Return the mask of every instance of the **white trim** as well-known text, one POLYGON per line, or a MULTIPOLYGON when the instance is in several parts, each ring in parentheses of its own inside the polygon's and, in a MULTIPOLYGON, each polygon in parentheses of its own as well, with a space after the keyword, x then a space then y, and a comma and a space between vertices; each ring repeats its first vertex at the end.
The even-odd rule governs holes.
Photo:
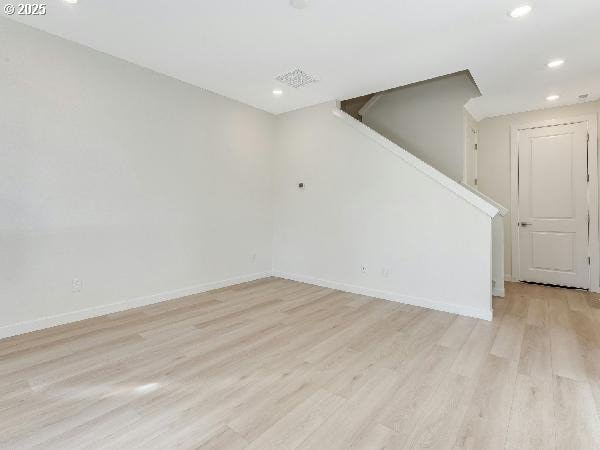
POLYGON ((589 229, 590 231, 589 241, 590 263, 590 292, 600 293, 600 254, 599 205, 598 154, 597 116, 594 114, 587 120, 589 137, 588 148, 588 168, 590 175, 590 180, 588 186, 588 202, 590 217, 589 229))
POLYGON ((493 311, 460 306, 450 303, 438 301, 391 292, 319 279, 312 277, 274 271, 250 274, 223 280, 188 287, 136 298, 110 304, 45 317, 0 327, 0 339, 71 323, 105 315, 176 299, 242 283, 248 282, 272 276, 338 290, 431 309, 491 321, 493 311))
POLYGON ((596 114, 591 114, 555 119, 551 119, 542 121, 534 122, 530 122, 517 125, 512 125, 511 128, 515 128, 518 130, 522 130, 540 128, 549 127, 547 126, 565 125, 579 123, 589 121, 596 121, 596 114))
POLYGON ((494 217, 490 217, 489 220, 489 271, 490 294, 489 297, 489 307, 490 311, 493 311, 493 302, 494 278, 494 267, 493 234, 493 223, 494 217))
POLYGON ((505 289, 503 288, 493 288, 492 293, 492 295, 496 297, 500 297, 504 298, 505 296, 505 289))
POLYGON ((590 214, 590 232, 589 249, 591 262, 590 267, 590 292, 600 292, 600 254, 598 188, 598 155, 597 114, 592 114, 580 116, 562 118, 511 126, 510 144, 511 152, 511 212, 511 244, 512 280, 519 281, 518 212, 518 131, 552 126, 572 124, 586 122, 589 134, 588 157, 588 168, 590 176, 590 181, 588 185, 588 206, 590 214))
POLYGON ((271 272, 264 272, 260 273, 255 273, 218 281, 206 283, 127 300, 115 303, 50 316, 0 327, 0 339, 65 324, 79 321, 95 317, 114 313, 130 309, 162 302, 209 291, 271 276, 271 272))
POLYGON ((372 129, 337 108, 331 112, 346 124, 360 132, 374 141, 388 151, 399 157, 405 162, 429 177, 459 197, 477 208, 489 216, 494 217, 499 211, 496 207, 464 187, 463 185, 448 177, 381 135, 372 129))
POLYGON ((519 281, 519 259, 518 234, 518 146, 518 134, 519 126, 511 126, 510 137, 511 158, 510 175, 511 197, 510 207, 511 213, 510 217, 511 243, 511 278, 515 281, 519 281))
MULTIPOLYGON (((476 137, 475 144, 478 145, 479 126, 477 122, 465 107, 463 107, 463 145, 464 149, 463 160, 463 170, 462 183, 463 185, 472 187, 472 190, 478 191, 474 186, 469 185, 469 181, 467 178, 469 162, 469 156, 471 149, 469 145, 472 132, 474 132, 476 137)), ((473 163, 474 174, 473 178, 477 180, 477 151, 473 148, 473 163)))
POLYGON ((509 274, 505 274, 505 281, 512 282, 513 280, 512 276, 509 274))
POLYGON ((461 183, 461 184, 476 195, 480 197, 484 200, 496 207, 500 216, 505 217, 508 213, 508 209, 486 195, 464 182, 461 183))
POLYGON ((368 288, 344 283, 321 279, 309 276, 273 271, 272 276, 289 280, 301 282, 342 291, 411 305, 445 312, 492 321, 492 310, 481 309, 458 305, 451 303, 434 300, 418 297, 405 295, 400 293, 368 288))
POLYGON ((383 93, 378 93, 372 97, 359 109, 358 113, 361 117, 362 116, 382 97, 383 93))

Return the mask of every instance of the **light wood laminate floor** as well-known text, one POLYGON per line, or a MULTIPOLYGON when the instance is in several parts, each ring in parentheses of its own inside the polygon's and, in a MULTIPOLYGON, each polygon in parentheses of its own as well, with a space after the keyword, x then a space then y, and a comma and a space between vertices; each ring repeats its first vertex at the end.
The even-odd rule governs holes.
POLYGON ((336 449, 341 448, 600 449, 600 302, 594 296, 580 291, 507 283, 507 299, 495 299, 493 323, 278 279, 271 278, 0 341, 0 449, 37 448, 50 449, 109 448, 336 449))

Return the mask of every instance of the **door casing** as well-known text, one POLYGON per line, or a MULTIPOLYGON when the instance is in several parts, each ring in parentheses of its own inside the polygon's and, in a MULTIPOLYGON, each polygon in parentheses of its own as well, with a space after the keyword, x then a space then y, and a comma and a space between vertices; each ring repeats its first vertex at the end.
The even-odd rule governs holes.
POLYGON ((550 120, 511 126, 511 136, 510 140, 511 150, 511 240, 512 250, 511 254, 512 270, 512 281, 519 281, 519 246, 518 218, 519 205, 518 192, 519 132, 523 130, 560 125, 586 122, 589 136, 588 149, 588 168, 590 180, 587 186, 587 202, 590 215, 589 239, 590 273, 590 291, 600 293, 600 259, 598 201, 598 153, 597 146, 598 142, 597 129, 597 118, 595 114, 581 116, 550 120))
POLYGON ((477 159, 478 136, 479 130, 476 122, 469 115, 465 113, 464 124, 464 134, 463 138, 464 142, 464 157, 463 178, 463 182, 474 189, 479 191, 479 188, 476 181, 478 176, 477 163, 477 159))

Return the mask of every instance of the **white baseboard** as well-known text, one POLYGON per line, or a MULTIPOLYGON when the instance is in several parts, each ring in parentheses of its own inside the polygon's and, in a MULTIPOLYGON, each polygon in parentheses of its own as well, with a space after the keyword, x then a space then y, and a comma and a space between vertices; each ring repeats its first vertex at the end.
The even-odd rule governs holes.
POLYGON ((127 300, 119 302, 50 316, 0 327, 0 339, 65 324, 79 321, 95 317, 162 302, 221 288, 272 276, 270 272, 261 272, 208 283, 201 284, 127 300))
POLYGON ((492 310, 480 309, 469 307, 417 297, 404 295, 398 293, 368 288, 306 276, 277 271, 273 271, 272 276, 338 290, 401 303, 432 309, 490 321, 492 320, 492 310))
POLYGON ((505 297, 505 290, 503 287, 502 289, 498 288, 493 288, 492 291, 492 295, 498 297, 505 297))
MULTIPOLYGON (((492 311, 468 307, 391 292, 363 287, 305 276, 276 271, 250 274, 214 282, 206 283, 127 300, 115 303, 45 317, 0 327, 0 339, 100 316, 196 294, 272 276, 338 290, 412 305, 487 320, 492 320, 492 311)), ((504 296, 504 289, 501 293, 494 291, 493 295, 504 296)))
POLYGON ((505 281, 509 281, 509 282, 513 280, 511 275, 510 274, 506 274, 505 277, 505 281))

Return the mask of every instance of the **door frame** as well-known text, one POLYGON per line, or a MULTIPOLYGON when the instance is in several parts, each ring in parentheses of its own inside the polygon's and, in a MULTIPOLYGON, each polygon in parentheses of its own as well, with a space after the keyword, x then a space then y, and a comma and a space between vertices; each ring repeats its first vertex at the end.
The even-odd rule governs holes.
POLYGON ((477 178, 477 151, 469 145, 471 142, 471 136, 474 131, 476 143, 478 146, 479 131, 479 127, 477 122, 465 108, 463 111, 463 141, 464 145, 463 158, 463 174, 462 179, 463 183, 478 191, 480 190, 475 182, 477 178), (468 177, 469 165, 470 163, 474 174, 473 178, 474 180, 472 184, 468 177))
POLYGON ((511 151, 511 217, 510 224, 512 249, 511 254, 511 263, 512 281, 519 281, 519 269, 518 196, 518 153, 519 131, 559 125, 565 125, 586 122, 589 135, 588 150, 588 169, 590 177, 587 193, 588 210, 590 215, 588 252, 590 257, 590 291, 600 293, 600 260, 598 199, 599 195, 598 178, 598 151, 597 114, 588 114, 580 116, 569 117, 516 125, 511 125, 510 143, 511 151))

